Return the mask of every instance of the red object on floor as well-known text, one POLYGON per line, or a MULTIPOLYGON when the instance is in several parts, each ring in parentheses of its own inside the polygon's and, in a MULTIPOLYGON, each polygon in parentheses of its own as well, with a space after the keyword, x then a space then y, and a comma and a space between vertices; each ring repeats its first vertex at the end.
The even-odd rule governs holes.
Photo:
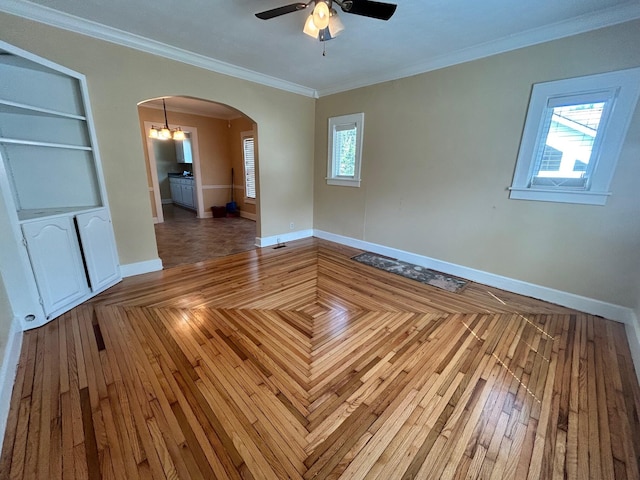
POLYGON ((213 218, 222 218, 226 216, 227 216, 227 214, 226 207, 222 206, 214 206, 212 207, 211 208, 213 218))

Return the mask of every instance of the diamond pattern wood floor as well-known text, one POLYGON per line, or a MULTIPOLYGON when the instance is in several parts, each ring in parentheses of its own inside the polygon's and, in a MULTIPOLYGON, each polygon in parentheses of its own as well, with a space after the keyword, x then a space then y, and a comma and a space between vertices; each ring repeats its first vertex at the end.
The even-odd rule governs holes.
POLYGON ((319 240, 305 240, 279 250, 263 249, 129 279, 39 330, 26 333, 0 465, 0 478, 233 479, 433 479, 462 478, 551 479, 556 478, 637 479, 640 444, 639 393, 623 325, 472 283, 462 294, 453 294, 349 261, 355 251, 319 240))

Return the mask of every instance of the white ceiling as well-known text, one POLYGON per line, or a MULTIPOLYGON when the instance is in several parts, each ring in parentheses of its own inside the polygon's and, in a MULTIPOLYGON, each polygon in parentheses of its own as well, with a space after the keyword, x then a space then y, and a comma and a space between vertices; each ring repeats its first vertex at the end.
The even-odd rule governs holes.
POLYGON ((435 0, 394 0, 398 5, 395 15, 387 22, 337 11, 346 28, 340 36, 323 44, 303 34, 302 28, 309 9, 266 21, 257 19, 254 13, 292 3, 292 0, 195 0, 179 2, 175 0, 142 1, 138 0, 34 0, 0 0, 0 10, 196 65, 212 70, 310 96, 320 96, 406 76, 634 19, 640 18, 640 0, 435 0), (325 45, 326 56, 321 55, 325 45))

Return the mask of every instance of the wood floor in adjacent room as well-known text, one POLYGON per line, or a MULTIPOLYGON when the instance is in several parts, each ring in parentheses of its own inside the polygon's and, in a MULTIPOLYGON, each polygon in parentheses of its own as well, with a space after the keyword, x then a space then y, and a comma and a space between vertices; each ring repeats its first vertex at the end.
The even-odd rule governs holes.
POLYGON ((194 211, 189 210, 170 204, 164 204, 163 209, 164 222, 155 225, 155 230, 158 253, 165 269, 185 264, 191 264, 215 258, 222 257, 254 249, 256 241, 256 222, 248 219, 239 217, 209 218, 198 219, 194 211))
POLYGON ((456 295, 356 263, 348 258, 357 251, 311 238, 276 250, 268 248, 131 278, 38 330, 26 332, 0 464, 0 478, 207 479, 477 479, 638 479, 640 446, 639 391, 623 325, 473 283, 456 295))

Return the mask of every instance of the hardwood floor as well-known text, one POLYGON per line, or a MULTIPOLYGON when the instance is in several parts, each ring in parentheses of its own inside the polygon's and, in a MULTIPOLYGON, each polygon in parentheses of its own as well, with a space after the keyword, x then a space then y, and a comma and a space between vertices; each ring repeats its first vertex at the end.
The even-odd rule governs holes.
POLYGON ((490 479, 639 479, 640 395, 623 325, 473 283, 456 295, 350 261, 355 250, 311 238, 277 250, 268 248, 131 278, 38 330, 26 332, 0 464, 0 478, 231 479, 490 479))
POLYGON ((154 225, 159 256, 163 263, 164 269, 184 264, 191 264, 214 258, 222 257, 249 250, 255 249, 256 235, 256 222, 245 218, 215 218, 197 219, 195 212, 166 203, 163 207, 164 223, 154 225))

